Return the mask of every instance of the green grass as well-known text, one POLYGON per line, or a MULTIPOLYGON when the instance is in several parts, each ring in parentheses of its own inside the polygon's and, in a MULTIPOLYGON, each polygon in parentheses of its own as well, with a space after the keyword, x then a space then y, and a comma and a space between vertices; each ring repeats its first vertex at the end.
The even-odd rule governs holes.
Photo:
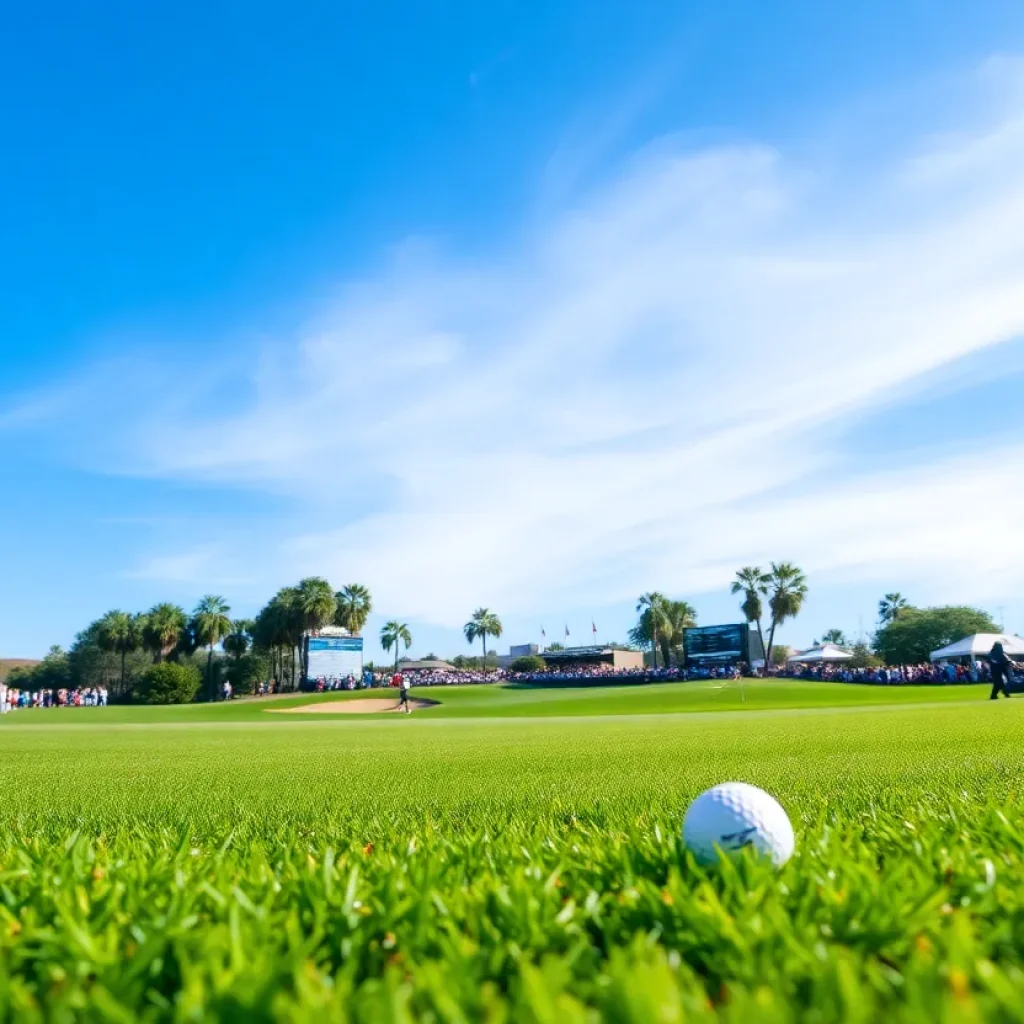
MULTIPOLYGON (((439 701, 439 705, 421 713, 432 718, 487 718, 656 714, 688 712, 771 710, 823 707, 855 707, 975 701, 988 694, 986 686, 888 687, 781 680, 739 682, 719 681, 616 686, 552 687, 489 685, 413 688, 412 695, 439 701)), ((226 703, 160 707, 127 706, 81 709, 55 709, 0 717, 0 728, 40 724, 85 725, 128 723, 266 722, 272 718, 278 725, 303 721, 300 715, 279 715, 272 712, 315 704, 371 698, 398 699, 395 689, 368 690, 240 700, 226 703)), ((338 719, 365 725, 365 717, 338 719)))
POLYGON ((1024 1017, 1024 832, 1017 808, 1024 771, 1024 700, 989 704, 978 687, 927 690, 768 683, 737 690, 693 684, 622 689, 521 691, 479 687, 429 692, 444 704, 409 717, 272 715, 257 703, 175 709, 84 709, 10 715, 0 729, 0 1019, 533 1020, 1010 1020, 1024 1017), (795 821, 798 853, 781 872, 749 859, 703 871, 677 840, 683 813, 693 795, 724 779, 745 779, 775 792, 795 821))

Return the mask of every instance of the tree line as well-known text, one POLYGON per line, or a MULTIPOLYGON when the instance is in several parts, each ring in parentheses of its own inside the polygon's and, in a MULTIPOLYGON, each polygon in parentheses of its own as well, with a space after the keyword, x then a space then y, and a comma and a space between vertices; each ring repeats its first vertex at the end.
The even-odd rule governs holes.
MULTIPOLYGON (((900 665, 918 664, 928 661, 931 652, 974 633, 999 633, 1001 629, 986 611, 967 606, 915 607, 901 593, 891 591, 878 602, 878 624, 870 638, 860 638, 851 645, 842 629, 830 629, 822 635, 820 643, 832 643, 851 651, 851 667, 864 668, 879 664, 900 665)), ((759 566, 745 566, 737 571, 730 586, 731 593, 741 598, 740 608, 747 623, 758 632, 768 665, 785 664, 791 649, 776 643, 777 628, 801 613, 808 593, 807 577, 800 568, 789 562, 771 562, 767 570, 759 566)), ((628 634, 632 644, 650 651, 650 663, 657 669, 660 657, 663 666, 682 662, 685 630, 696 626, 696 611, 687 601, 669 599, 659 591, 642 594, 637 603, 638 621, 628 634)))
MULTIPOLYGON (((107 686, 115 701, 133 697, 154 702, 188 702, 202 692, 207 699, 213 699, 222 680, 229 680, 237 693, 251 692, 258 681, 276 679, 279 691, 297 690, 309 674, 309 652, 304 638, 329 626, 341 627, 353 635, 361 635, 374 606, 368 587, 355 582, 335 591, 323 577, 309 577, 278 591, 253 619, 231 618, 231 608, 222 596, 205 595, 190 613, 176 603, 160 603, 142 614, 113 609, 78 633, 69 651, 54 646, 39 665, 14 668, 7 680, 18 689, 65 689, 107 686)), ((462 631, 468 643, 481 643, 482 665, 487 663, 487 639, 501 637, 504 628, 498 615, 483 606, 475 610, 462 631)), ((394 651, 396 671, 401 649, 412 647, 410 625, 393 619, 382 626, 379 636, 384 651, 394 651)))
MULTIPOLYGON (((39 665, 15 668, 8 677, 10 685, 28 690, 108 686, 113 699, 125 699, 134 691, 152 696, 173 692, 182 700, 194 684, 211 700, 222 677, 230 681, 237 692, 250 692, 257 680, 275 679, 280 690, 297 690, 310 670, 304 637, 332 625, 361 636, 374 605, 368 587, 354 582, 335 591, 323 577, 307 577, 295 585, 281 588, 253 619, 232 619, 229 604, 216 594, 202 597, 190 614, 177 604, 162 602, 142 614, 113 609, 81 630, 68 652, 53 647, 39 665), (167 663, 189 669, 187 676, 170 672, 147 673, 150 668, 167 663)), ((964 606, 915 608, 900 593, 888 593, 878 602, 879 624, 870 641, 862 639, 851 646, 855 668, 877 663, 914 664, 927 660, 931 651, 976 632, 1000 632, 987 612, 964 606)), ((790 562, 772 562, 767 570, 747 565, 736 572, 730 591, 741 598, 740 610, 761 639, 767 665, 784 661, 790 650, 775 643, 777 628, 800 613, 809 590, 804 572, 790 562)), ((627 636, 633 645, 649 651, 653 668, 682 662, 685 631, 696 626, 697 615, 693 605, 653 590, 640 596, 636 605, 638 620, 627 636)), ((466 667, 488 667, 496 661, 486 642, 501 637, 504 629, 497 613, 480 606, 462 628, 467 644, 480 643, 481 657, 457 657, 466 667)), ((390 619, 378 634, 383 650, 394 653, 394 666, 397 671, 401 650, 411 648, 413 639, 408 623, 390 619)), ((824 633, 821 641, 849 647, 844 631, 835 628, 824 633)))
MULTIPOLYGON (((801 610, 807 594, 807 580, 801 569, 789 562, 772 562, 768 570, 753 565, 739 569, 731 585, 731 592, 742 597, 741 609, 747 622, 755 627, 765 652, 766 663, 772 664, 776 631, 784 622, 797 616, 801 610), (763 624, 767 608, 768 631, 766 644, 763 624)), ((663 666, 682 662, 685 631, 696 626, 696 611, 687 601, 669 599, 661 592, 653 591, 640 595, 636 607, 639 617, 637 623, 629 632, 629 641, 640 648, 650 649, 651 665, 657 669, 659 652, 663 666)))
MULTIPOLYGON (((471 618, 463 627, 463 634, 470 645, 480 640, 482 653, 479 665, 484 668, 488 667, 487 638, 500 638, 503 632, 503 626, 497 614, 485 607, 480 607, 473 612, 471 618)), ((382 647, 386 651, 394 651, 394 670, 398 672, 400 651, 403 645, 407 651, 412 645, 412 636, 407 623, 391 620, 381 628, 379 639, 382 647)), ((460 660, 465 667, 470 667, 476 659, 455 658, 457 668, 460 660)), ((427 659, 432 659, 434 655, 428 655, 427 659)))
POLYGON ((977 633, 999 633, 1003 630, 986 611, 968 606, 947 606, 919 608, 910 604, 898 593, 886 595, 879 603, 879 623, 871 642, 872 653, 881 661, 889 665, 916 664, 928 661, 931 652, 977 633))
MULTIPOLYGON (((52 689, 107 686, 114 699, 126 699, 151 667, 167 663, 199 671, 206 698, 212 698, 222 675, 240 692, 248 692, 257 680, 275 678, 280 689, 297 689, 308 668, 308 654, 303 641, 306 635, 333 624, 360 635, 372 610, 372 596, 365 586, 354 582, 335 592, 324 578, 310 577, 278 591, 253 619, 232 619, 230 605, 219 595, 204 596, 189 615, 180 605, 164 602, 140 614, 113 609, 79 632, 68 652, 54 647, 39 665, 13 670, 8 680, 11 686, 27 689, 52 689), (224 657, 216 656, 219 645, 224 657)), ((160 687, 169 686, 173 672, 147 676, 147 684, 158 679, 160 687)), ((176 675, 178 686, 188 688, 184 675, 176 675)))

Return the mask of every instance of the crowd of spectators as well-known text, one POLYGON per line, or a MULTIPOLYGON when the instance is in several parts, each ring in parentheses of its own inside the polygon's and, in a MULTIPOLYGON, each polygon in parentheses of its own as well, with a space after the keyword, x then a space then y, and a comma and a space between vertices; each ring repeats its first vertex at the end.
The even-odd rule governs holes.
MULTIPOLYGON (((502 682, 513 676, 503 669, 479 670, 441 669, 403 671, 400 665, 399 674, 408 676, 413 687, 438 686, 502 682)), ((373 671, 366 670, 360 678, 351 674, 344 677, 320 677, 306 684, 304 690, 322 692, 393 687, 395 676, 393 668, 373 671)))
POLYGON ((680 680, 686 678, 685 671, 679 667, 659 668, 614 669, 610 666, 568 666, 539 672, 523 673, 508 673, 507 678, 514 682, 533 682, 550 683, 565 682, 569 683, 588 680, 648 682, 680 680))
MULTIPOLYGON (((519 673, 499 668, 485 670, 475 669, 419 669, 404 672, 399 665, 399 673, 407 675, 414 687, 460 685, 487 683, 569 683, 588 680, 645 682, 676 681, 688 679, 733 678, 738 674, 737 667, 729 666, 685 670, 678 667, 660 668, 614 669, 610 666, 567 667, 527 673, 519 673)), ((374 672, 366 671, 361 679, 353 676, 343 677, 322 677, 306 685, 305 689, 320 692, 394 686, 394 669, 383 669, 374 672)))
MULTIPOLYGON (((968 665, 950 663, 852 668, 845 664, 790 665, 752 674, 746 664, 657 668, 614 669, 609 666, 565 667, 530 673, 516 673, 502 670, 480 671, 442 671, 416 672, 412 677, 413 685, 454 685, 470 683, 497 682, 552 684, 594 681, 609 682, 656 682, 725 679, 734 679, 744 675, 767 675, 771 677, 881 685, 941 685, 991 682, 991 670, 987 661, 978 661, 968 665)), ((379 673, 375 685, 388 685, 391 673, 379 673)))
POLYGON ((991 670, 987 661, 981 661, 966 665, 951 663, 928 663, 891 667, 884 666, 861 668, 852 668, 841 663, 818 665, 792 665, 769 673, 774 677, 883 685, 924 685, 961 684, 991 682, 991 670))
POLYGON ((574 682, 595 679, 610 682, 644 682, 731 679, 750 674, 782 678, 881 685, 941 685, 991 682, 992 674, 988 661, 978 661, 968 665, 949 663, 853 668, 843 664, 803 665, 786 665, 763 672, 751 673, 745 664, 615 670, 608 667, 589 667, 569 668, 526 674, 508 674, 509 681, 545 683, 574 682))
POLYGON ((342 690, 350 690, 370 688, 375 684, 373 674, 365 671, 359 679, 352 673, 344 677, 332 676, 328 677, 324 676, 319 677, 305 688, 318 692, 324 692, 342 690))
POLYGON ((44 689, 31 691, 10 686, 0 681, 0 714, 28 708, 83 707, 107 706, 109 695, 107 687, 64 689, 44 689))
MULTIPOLYGON (((430 670, 421 669, 407 673, 413 686, 439 686, 481 683, 504 682, 510 675, 505 669, 491 669, 486 671, 470 669, 430 670)), ((389 685, 392 675, 387 671, 379 674, 381 681, 378 685, 389 685)))
MULTIPOLYGON (((486 683, 571 683, 592 680, 608 681, 653 682, 736 678, 741 672, 736 665, 703 667, 686 669, 676 666, 657 668, 616 669, 606 665, 568 667, 525 673, 519 673, 499 668, 485 670, 475 669, 418 669, 404 672, 399 665, 400 673, 407 675, 414 687, 460 685, 486 683)), ((321 677, 307 684, 304 689, 317 692, 362 689, 394 686, 394 669, 382 669, 374 672, 366 671, 361 679, 351 675, 346 677, 321 677)), ((274 692, 272 688, 257 692, 274 692)))
MULTIPOLYGON (((570 684, 590 681, 635 683, 738 678, 748 672, 746 665, 619 669, 606 666, 565 667, 532 673, 515 673, 502 669, 482 670, 418 670, 409 674, 412 685, 417 687, 496 683, 570 684)), ((967 665, 950 663, 854 668, 841 663, 779 666, 766 672, 769 677, 877 685, 947 685, 991 682, 992 674, 988 661, 977 661, 967 665)), ((106 687, 93 688, 26 690, 0 683, 0 713, 30 708, 107 706, 109 694, 106 687)), ((321 677, 303 688, 317 692, 380 688, 395 686, 392 670, 367 671, 360 676, 321 677)), ((255 696, 275 694, 279 689, 273 680, 256 685, 255 696)), ((234 696, 229 683, 224 683, 222 699, 230 699, 234 696)))
MULTIPOLYGON (((620 669, 603 666, 566 667, 531 673, 515 673, 502 669, 482 670, 418 670, 409 674, 412 685, 418 687, 494 683, 570 684, 589 681, 637 683, 738 678, 748 672, 745 665, 620 669)), ((992 674, 988 662, 983 660, 967 664, 946 663, 854 668, 842 663, 811 665, 785 665, 767 671, 769 677, 877 685, 948 685, 992 682, 992 674)), ((107 706, 109 696, 107 688, 46 689, 31 691, 0 683, 0 714, 28 708, 81 707, 107 706)), ((360 676, 322 677, 306 685, 305 689, 317 692, 380 688, 395 686, 392 670, 367 671, 360 676)), ((274 680, 257 684, 254 695, 263 696, 279 692, 274 680)), ((232 699, 233 693, 229 683, 224 683, 222 699, 232 699)))

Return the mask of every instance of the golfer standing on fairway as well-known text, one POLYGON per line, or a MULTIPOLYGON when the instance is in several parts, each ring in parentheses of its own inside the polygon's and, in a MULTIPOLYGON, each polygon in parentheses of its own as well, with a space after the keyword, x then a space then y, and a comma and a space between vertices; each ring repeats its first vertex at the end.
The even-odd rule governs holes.
POLYGON ((1000 691, 1009 699, 1010 694, 1007 686, 1011 663, 1005 652, 1001 642, 995 642, 988 656, 991 668, 992 680, 992 690, 990 696, 991 701, 997 699, 1000 691))
POLYGON ((411 710, 409 702, 409 692, 410 684, 408 678, 403 674, 399 674, 399 685, 400 689, 399 710, 404 709, 407 714, 411 714, 411 710))

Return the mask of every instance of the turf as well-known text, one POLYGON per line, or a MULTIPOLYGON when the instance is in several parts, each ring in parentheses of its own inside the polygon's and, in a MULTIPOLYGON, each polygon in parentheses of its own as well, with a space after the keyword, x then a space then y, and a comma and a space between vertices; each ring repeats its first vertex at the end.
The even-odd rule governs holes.
POLYGON ((1024 833, 1016 812, 1024 762, 1024 701, 989 704, 978 687, 923 690, 762 683, 740 694, 688 684, 607 691, 519 691, 485 687, 430 693, 445 703, 409 718, 271 715, 258 703, 182 709, 85 709, 12 715, 0 728, 4 783, 0 811, 0 1019, 529 1020, 1024 1020, 1024 833), (750 860, 702 871, 681 847, 677 837, 686 802, 707 785, 742 778, 775 792, 795 821, 799 852, 781 872, 750 860))
MULTIPOLYGON (((411 695, 441 702, 424 714, 434 718, 487 718, 656 714, 687 712, 771 710, 823 707, 855 707, 975 701, 988 694, 985 686, 891 687, 782 680, 743 682, 719 681, 613 686, 579 686, 481 685, 458 687, 413 687, 411 695)), ((302 720, 302 715, 272 715, 277 710, 334 702, 391 696, 397 701, 397 692, 387 689, 253 698, 223 703, 160 707, 120 706, 86 709, 50 709, 45 716, 20 714, 0 718, 0 728, 58 722, 63 725, 191 723, 266 722, 269 715, 281 722, 302 720)))

